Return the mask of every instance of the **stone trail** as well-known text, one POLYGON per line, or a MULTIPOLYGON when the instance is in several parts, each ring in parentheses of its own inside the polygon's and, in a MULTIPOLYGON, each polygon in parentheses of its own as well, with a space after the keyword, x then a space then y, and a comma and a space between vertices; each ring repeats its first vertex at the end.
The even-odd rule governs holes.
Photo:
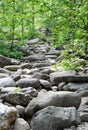
POLYGON ((53 49, 47 44, 40 40, 41 39, 35 38, 37 39, 29 40, 27 44, 21 48, 24 53, 24 57, 20 60, 13 59, 5 57, 1 55, 0 56, 0 111, 0 130, 88 130, 88 66, 86 65, 85 69, 80 73, 81 72, 77 73, 76 72, 72 70, 66 71, 60 71, 60 67, 58 65, 59 71, 56 67, 55 69, 55 64, 57 60, 57 59, 61 54, 63 50, 59 50, 53 49), (85 72, 84 70, 86 70, 86 74, 85 72))

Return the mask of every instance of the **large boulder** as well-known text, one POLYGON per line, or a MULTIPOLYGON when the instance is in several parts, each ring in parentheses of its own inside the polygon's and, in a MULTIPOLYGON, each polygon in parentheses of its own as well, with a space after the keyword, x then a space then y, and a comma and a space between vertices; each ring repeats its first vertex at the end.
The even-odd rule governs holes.
POLYGON ((1 97, 4 103, 5 102, 9 103, 13 105, 18 105, 27 106, 28 104, 32 99, 32 97, 30 95, 19 92, 15 93, 17 92, 11 92, 7 94, 6 94, 1 97))
POLYGON ((6 65, 10 65, 11 63, 11 59, 6 57, 2 55, 0 55, 0 67, 4 67, 6 65))
POLYGON ((29 78, 31 79, 27 78, 22 78, 24 79, 20 79, 20 80, 16 82, 16 86, 18 86, 22 88, 30 87, 39 88, 40 86, 40 81, 38 79, 34 78, 29 78))
POLYGON ((13 121, 14 123, 17 117, 17 112, 15 108, 13 107, 9 107, 1 103, 0 104, 0 130, 9 130, 10 126, 11 123, 12 125, 13 121))
POLYGON ((64 91, 56 92, 50 91, 48 92, 44 90, 43 92, 43 90, 39 92, 37 97, 30 101, 30 102, 26 108, 25 113, 26 111, 27 116, 32 117, 35 112, 48 106, 64 107, 69 107, 73 106, 77 108, 79 107, 81 100, 80 96, 78 94, 71 92, 64 92, 66 91, 62 92, 64 91))
POLYGON ((8 77, 9 78, 1 78, 0 81, 0 87, 15 87, 16 85, 16 84, 12 78, 8 77))
POLYGON ((80 82, 78 83, 82 82, 80 83, 84 82, 88 82, 88 75, 84 74, 86 75, 77 75, 76 76, 75 71, 63 71, 61 72, 55 72, 50 74, 50 80, 53 85, 58 85, 60 83, 65 81, 66 82, 75 82, 77 83, 80 82))
POLYGON ((44 108, 44 109, 37 112, 34 116, 31 121, 31 126, 32 130, 60 130, 62 128, 68 127, 72 125, 78 125, 80 122, 80 118, 75 108, 73 107, 66 108, 58 107, 51 106, 44 108))

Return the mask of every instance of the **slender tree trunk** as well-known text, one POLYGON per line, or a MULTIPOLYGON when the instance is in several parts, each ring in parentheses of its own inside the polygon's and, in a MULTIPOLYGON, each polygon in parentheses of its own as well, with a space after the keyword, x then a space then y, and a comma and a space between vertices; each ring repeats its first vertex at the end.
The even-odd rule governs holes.
POLYGON ((12 50, 14 42, 15 29, 15 0, 13 0, 13 6, 12 4, 13 8, 13 13, 12 26, 12 38, 11 47, 10 47, 12 50))

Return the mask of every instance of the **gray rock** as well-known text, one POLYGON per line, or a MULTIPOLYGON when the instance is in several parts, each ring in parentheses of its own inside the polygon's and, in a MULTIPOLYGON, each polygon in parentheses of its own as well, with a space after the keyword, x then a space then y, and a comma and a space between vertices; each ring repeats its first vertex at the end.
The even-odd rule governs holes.
POLYGON ((36 97, 38 95, 38 91, 32 87, 27 87, 29 88, 23 88, 22 91, 23 92, 27 94, 29 94, 33 97, 36 97))
POLYGON ((18 118, 15 123, 14 128, 16 130, 31 130, 29 125, 24 119, 20 118, 18 118))
POLYGON ((6 65, 10 65, 11 63, 11 59, 6 57, 2 55, 0 55, 0 67, 4 67, 6 65))
POLYGON ((44 90, 43 90, 39 92, 37 97, 30 101, 30 102, 26 108, 25 113, 26 111, 27 116, 32 117, 35 112, 48 106, 64 107, 69 107, 73 106, 77 108, 79 107, 81 100, 80 96, 78 94, 71 92, 62 92, 64 91, 56 92, 50 91, 48 92, 44 90))
POLYGON ((28 104, 32 99, 32 97, 30 95, 19 92, 15 93, 16 92, 11 92, 7 94, 6 94, 1 97, 4 103, 5 102, 9 103, 13 105, 18 105, 27 106, 28 104))
POLYGON ((30 45, 31 44, 35 44, 39 43, 40 39, 38 38, 34 38, 36 39, 29 40, 27 44, 30 45))
POLYGON ((29 63, 24 63, 19 66, 23 69, 27 68, 30 69, 32 68, 32 65, 29 63))
POLYGON ((0 80, 1 78, 5 78, 9 77, 9 75, 5 73, 0 73, 0 80))
POLYGON ((19 65, 10 65, 8 66, 4 66, 4 69, 6 69, 10 71, 16 71, 21 68, 20 67, 19 65))
POLYGON ((50 63, 44 62, 46 63, 41 62, 43 63, 37 63, 33 64, 33 68, 39 67, 37 68, 44 67, 50 66, 50 63))
POLYGON ((80 115, 81 121, 84 122, 88 122, 88 112, 81 112, 80 115))
POLYGON ((63 87, 63 91, 64 89, 68 90, 75 91, 81 88, 83 88, 87 87, 88 89, 88 83, 69 83, 63 87))
POLYGON ((10 75, 13 74, 9 71, 3 68, 0 68, 0 73, 6 73, 6 74, 10 75))
POLYGON ((25 107, 21 106, 22 105, 17 105, 16 108, 18 112, 18 113, 20 116, 21 117, 25 117, 26 116, 25 113, 25 107))
POLYGON ((68 81, 69 77, 73 77, 71 76, 75 75, 75 71, 64 71, 60 72, 55 72, 50 74, 50 80, 53 85, 57 85, 62 82, 67 81, 68 81))
POLYGON ((82 82, 80 83, 84 82, 88 82, 88 75, 84 74, 86 75, 75 75, 75 71, 65 71, 63 72, 55 72, 50 74, 50 80, 53 85, 57 85, 62 82, 66 82, 64 81, 69 82, 74 82, 78 83, 82 82))
POLYGON ((1 91, 1 93, 5 93, 12 92, 20 91, 21 89, 17 87, 5 87, 7 88, 2 88, 1 91))
POLYGON ((45 80, 49 79, 49 76, 47 74, 43 74, 39 72, 37 72, 33 74, 32 77, 33 78, 44 79, 45 80))
POLYGON ((38 79, 34 78, 29 78, 31 79, 27 78, 23 78, 25 79, 20 79, 20 80, 16 82, 16 86, 18 86, 22 88, 31 87, 33 87, 37 89, 38 88, 40 88, 40 81, 38 79))
POLYGON ((30 62, 34 62, 40 60, 38 61, 43 60, 45 60, 45 56, 43 55, 37 54, 33 54, 35 55, 31 55, 23 58, 23 60, 26 60, 30 62))
POLYGON ((15 122, 16 119, 18 114, 17 113, 16 109, 13 107, 9 107, 1 103, 0 104, 0 130, 9 130, 10 126, 13 122, 15 122))
POLYGON ((16 85, 16 84, 12 78, 8 77, 9 78, 1 78, 0 81, 0 87, 15 87, 16 85))
POLYGON ((63 128, 68 127, 72 125, 78 125, 80 122, 80 118, 75 108, 74 107, 66 108, 58 107, 51 106, 44 108, 44 109, 37 112, 34 116, 31 121, 31 126, 32 130, 60 130, 60 128, 63 128))
POLYGON ((40 80, 40 85, 41 83, 42 88, 49 90, 51 89, 51 83, 49 81, 45 80, 40 80))

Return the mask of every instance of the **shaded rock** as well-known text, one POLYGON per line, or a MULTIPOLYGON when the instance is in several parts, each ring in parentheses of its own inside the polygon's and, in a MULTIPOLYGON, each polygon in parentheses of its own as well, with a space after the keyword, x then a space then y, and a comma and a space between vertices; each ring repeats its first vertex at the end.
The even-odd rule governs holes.
POLYGON ((1 103, 0 104, 0 130, 8 130, 10 128, 10 124, 11 124, 16 120, 17 116, 17 112, 15 108, 13 107, 9 107, 1 103))
POLYGON ((51 68, 43 68, 43 70, 41 70, 41 73, 49 75, 51 75, 49 74, 55 72, 55 69, 51 68))
POLYGON ((68 79, 74 75, 75 75, 75 71, 64 71, 60 72, 55 72, 50 74, 50 80, 53 85, 57 85, 61 82, 68 81, 68 79))
POLYGON ((9 71, 3 68, 0 68, 0 73, 6 73, 6 74, 10 75, 13 74, 9 71))
POLYGON ((69 83, 63 87, 63 90, 68 90, 75 91, 81 88, 83 88, 87 87, 88 89, 88 83, 69 83))
POLYGON ((30 62, 34 62, 38 60, 40 61, 41 60, 45 60, 45 56, 40 54, 33 54, 35 55, 31 55, 23 58, 23 60, 26 60, 30 62))
POLYGON ((32 117, 35 112, 48 106, 64 107, 69 107, 73 106, 77 108, 79 107, 81 100, 80 96, 78 94, 71 92, 62 92, 64 91, 56 92, 50 91, 48 92, 44 90, 43 90, 39 92, 37 97, 30 101, 30 102, 26 108, 25 113, 26 111, 27 116, 32 117))
POLYGON ((84 122, 88 122, 88 112, 81 112, 80 115, 81 121, 84 122))
POLYGON ((25 117, 25 107, 21 106, 22 105, 17 105, 16 108, 18 112, 21 117, 25 117))
POLYGON ((24 63, 19 66, 23 69, 27 68, 30 69, 32 68, 32 65, 29 63, 24 63))
POLYGON ((88 86, 86 87, 80 88, 75 92, 77 93, 82 97, 88 97, 88 86))
POLYGON ((16 85, 13 79, 8 77, 9 78, 1 78, 0 81, 0 87, 15 87, 16 85))
POLYGON ((39 80, 42 87, 43 88, 49 90, 51 89, 51 83, 49 81, 45 80, 39 80))
POLYGON ((32 78, 42 79, 46 80, 50 78, 49 77, 47 74, 43 74, 39 72, 35 73, 32 75, 32 78))
POLYGON ((15 93, 16 92, 11 92, 7 94, 6 94, 1 97, 4 103, 5 102, 9 103, 13 105, 18 105, 27 106, 28 104, 32 99, 32 97, 30 95, 19 92, 15 93))
POLYGON ((16 71, 21 68, 20 67, 19 65, 10 65, 8 66, 4 66, 4 69, 6 69, 10 71, 16 71))
POLYGON ((74 107, 66 108, 58 107, 51 106, 44 108, 44 109, 37 112, 34 116, 31 121, 31 126, 32 130, 56 130, 62 128, 68 127, 72 125, 78 125, 80 122, 80 118, 75 108, 74 107))
POLYGON ((31 87, 33 87, 37 89, 38 88, 40 88, 40 81, 37 79, 36 78, 32 78, 28 79, 29 78, 23 78, 25 79, 20 79, 20 80, 16 82, 16 86, 18 86, 22 88, 31 87))
POLYGON ((53 85, 57 85, 61 82, 66 82, 64 81, 69 82, 74 82, 78 83, 82 82, 80 83, 84 82, 88 82, 88 75, 75 75, 75 71, 65 71, 63 72, 55 72, 50 74, 50 80, 53 85))
POLYGON ((23 92, 27 94, 29 94, 33 97, 36 97, 38 95, 38 91, 32 87, 27 87, 29 88, 23 88, 22 91, 23 92))
POLYGON ((6 65, 10 65, 11 63, 11 59, 6 57, 2 55, 0 55, 0 67, 4 67, 6 65))
POLYGON ((39 43, 40 39, 38 38, 34 38, 36 39, 29 40, 27 44, 34 44, 39 43))
POLYGON ((16 130, 31 130, 29 125, 24 119, 20 118, 18 118, 15 123, 14 128, 16 130))

